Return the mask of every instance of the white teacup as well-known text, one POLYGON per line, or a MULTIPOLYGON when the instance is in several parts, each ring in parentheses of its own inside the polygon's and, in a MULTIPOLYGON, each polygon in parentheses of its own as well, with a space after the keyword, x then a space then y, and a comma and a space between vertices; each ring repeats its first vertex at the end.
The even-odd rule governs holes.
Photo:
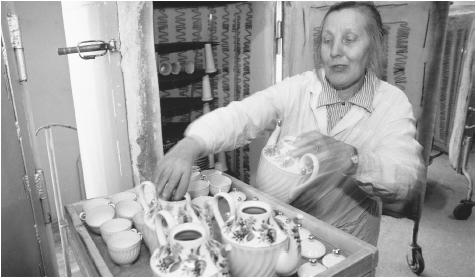
POLYGON ((136 260, 139 255, 140 251, 142 235, 134 230, 129 230, 116 233, 111 236, 108 241, 107 247, 112 260, 117 264, 123 265, 126 264, 130 264, 136 260))
POLYGON ((108 241, 113 234, 124 231, 130 230, 132 227, 132 221, 128 219, 124 218, 114 218, 107 221, 100 226, 100 229, 101 235, 104 241, 108 244, 108 241))
POLYGON ((115 205, 121 201, 126 200, 133 200, 133 201, 137 200, 137 196, 134 192, 130 191, 124 191, 122 192, 121 192, 114 194, 111 196, 110 197, 111 202, 115 205))
POLYGON ((81 220, 85 221, 87 225, 93 233, 100 234, 100 228, 102 224, 109 220, 114 218, 115 214, 115 211, 113 207, 104 203, 103 205, 99 205, 89 209, 86 211, 81 212, 79 216, 81 220))
POLYGON ((215 175, 222 175, 222 171, 215 169, 206 169, 208 170, 204 170, 200 173, 203 175, 207 177, 208 178, 215 175))
POLYGON ((106 205, 111 204, 111 201, 109 199, 103 198, 92 198, 94 199, 89 199, 84 201, 82 205, 83 212, 86 212, 91 209, 98 206, 102 205, 106 205))
POLYGON ((213 196, 220 192, 225 192, 225 193, 229 192, 232 183, 231 179, 225 176, 221 175, 213 175, 208 178, 210 182, 210 192, 213 196))
POLYGON ((200 196, 192 200, 192 204, 198 207, 202 210, 204 210, 206 208, 206 204, 212 200, 213 200, 213 197, 209 196, 200 196))
POLYGON ((210 185, 208 181, 199 179, 199 180, 192 181, 189 186, 188 191, 189 192, 192 199, 193 199, 200 196, 208 196, 209 192, 209 187, 210 185))
POLYGON ((141 211, 142 211, 142 206, 137 202, 133 200, 123 200, 119 202, 118 202, 115 208, 117 216, 123 218, 131 219, 135 216, 134 215, 141 211))
POLYGON ((193 169, 190 177, 190 183, 191 183, 195 181, 197 181, 201 179, 202 175, 200 171, 193 171, 193 169))

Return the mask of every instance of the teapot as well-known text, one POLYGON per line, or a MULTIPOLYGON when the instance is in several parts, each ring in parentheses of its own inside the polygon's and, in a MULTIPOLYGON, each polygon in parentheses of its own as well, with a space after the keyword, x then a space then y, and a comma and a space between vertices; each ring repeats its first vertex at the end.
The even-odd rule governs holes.
MULTIPOLYGON (((226 256, 226 249, 217 241, 210 238, 208 228, 200 222, 196 220, 186 223, 178 224, 169 211, 164 210, 157 213, 155 220, 155 229, 160 246, 154 250, 150 260, 150 266, 154 273, 159 276, 228 276, 229 272, 228 263, 226 256)), ((194 219, 199 218, 195 215, 194 219)))
POLYGON ((287 203, 291 202, 312 183, 319 173, 319 161, 316 155, 308 153, 299 158, 294 158, 287 155, 290 150, 294 149, 293 144, 296 138, 292 136, 285 136, 278 141, 280 130, 279 124, 268 141, 267 145, 262 150, 256 177, 256 185, 258 189, 275 197, 281 201, 287 203))
POLYGON ((232 276, 267 276, 288 275, 297 269, 299 261, 299 256, 298 243, 292 234, 282 229, 282 225, 278 225, 272 215, 273 211, 270 205, 264 202, 256 200, 237 202, 235 198, 224 192, 221 192, 215 195, 213 202, 210 202, 211 208, 219 227, 223 244, 228 244, 232 247, 229 253, 230 269, 232 276), (230 210, 224 213, 220 210, 219 201, 224 200, 230 210), (228 218, 223 219, 223 214, 228 218))
POLYGON ((195 214, 191 206, 191 199, 189 193, 186 193, 184 199, 179 201, 168 201, 157 198, 156 185, 149 181, 144 181, 135 188, 138 196, 137 200, 141 205, 144 210, 136 214, 133 218, 134 226, 142 233, 146 245, 151 252, 160 246, 160 244, 157 238, 155 222, 157 214, 161 211, 168 211, 170 214, 170 219, 174 219, 177 223, 173 225, 189 222, 199 222, 201 221, 195 214))

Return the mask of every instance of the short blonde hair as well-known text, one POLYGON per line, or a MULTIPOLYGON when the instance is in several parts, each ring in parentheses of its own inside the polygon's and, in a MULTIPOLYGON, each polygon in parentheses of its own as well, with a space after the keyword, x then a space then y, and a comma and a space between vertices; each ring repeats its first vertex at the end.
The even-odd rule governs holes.
POLYGON ((384 29, 380 14, 375 5, 371 2, 360 2, 348 1, 338 3, 331 6, 322 20, 321 25, 320 33, 317 39, 316 46, 316 66, 320 67, 321 62, 320 51, 321 53, 322 34, 323 26, 329 14, 333 12, 348 9, 355 9, 361 12, 367 18, 366 31, 370 39, 369 58, 369 62, 366 69, 373 71, 380 79, 383 73, 384 49, 384 41, 385 29, 384 29))

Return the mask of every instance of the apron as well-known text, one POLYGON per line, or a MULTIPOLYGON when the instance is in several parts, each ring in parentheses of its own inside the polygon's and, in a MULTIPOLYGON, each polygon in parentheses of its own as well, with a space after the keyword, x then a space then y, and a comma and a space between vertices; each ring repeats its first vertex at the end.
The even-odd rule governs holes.
POLYGON ((332 173, 319 177, 314 181, 314 185, 309 187, 295 199, 290 203, 295 207, 364 241, 376 246, 380 229, 380 223, 382 211, 382 203, 380 198, 368 195, 365 191, 360 188, 360 183, 351 177, 345 176, 340 173, 332 173))

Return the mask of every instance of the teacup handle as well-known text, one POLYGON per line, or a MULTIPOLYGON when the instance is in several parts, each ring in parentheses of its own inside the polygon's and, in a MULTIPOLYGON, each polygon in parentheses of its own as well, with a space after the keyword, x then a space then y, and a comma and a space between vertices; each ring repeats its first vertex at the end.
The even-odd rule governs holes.
POLYGON ((132 228, 129 230, 136 233, 140 236, 140 240, 142 240, 143 236, 144 235, 140 232, 136 230, 138 229, 132 228))
POLYGON ((79 215, 80 220, 85 221, 86 217, 86 214, 83 210, 79 215))
POLYGON ((225 226, 225 222, 222 217, 220 211, 218 203, 219 198, 224 198, 227 203, 230 209, 229 214, 230 212, 230 218, 235 217, 236 211, 236 206, 234 198, 232 198, 228 193, 222 192, 220 192, 215 195, 213 200, 210 205, 211 205, 212 211, 217 222, 220 228, 221 228, 225 226))
POLYGON ((316 155, 315 155, 311 153, 306 153, 301 157, 299 161, 299 165, 304 165, 306 161, 311 160, 313 165, 313 170, 309 177, 301 184, 293 188, 289 191, 289 198, 291 203, 301 192, 302 192, 318 177, 319 171, 319 161, 316 155))

